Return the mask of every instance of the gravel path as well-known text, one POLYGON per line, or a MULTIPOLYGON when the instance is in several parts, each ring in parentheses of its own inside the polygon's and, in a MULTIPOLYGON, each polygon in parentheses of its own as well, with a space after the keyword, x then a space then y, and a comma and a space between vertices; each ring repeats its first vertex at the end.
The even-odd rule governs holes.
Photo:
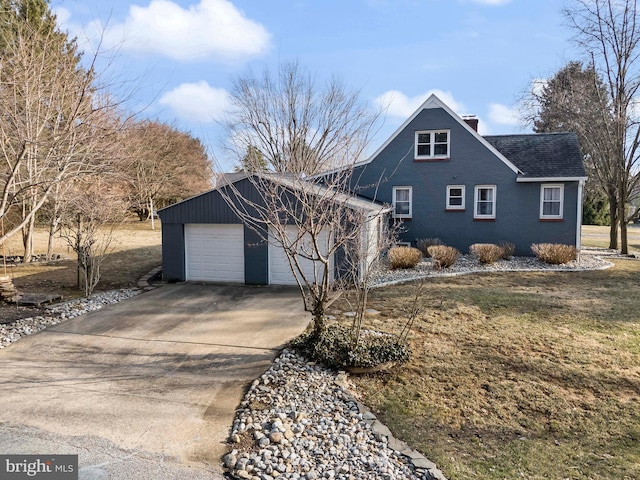
POLYGON ((253 383, 239 409, 232 428, 231 439, 238 446, 223 458, 225 466, 235 478, 257 480, 289 479, 294 480, 309 480, 338 478, 347 480, 374 479, 392 480, 397 479, 445 479, 432 463, 393 438, 388 430, 349 393, 338 381, 341 375, 313 364, 306 363, 305 359, 285 349, 269 370, 253 383))

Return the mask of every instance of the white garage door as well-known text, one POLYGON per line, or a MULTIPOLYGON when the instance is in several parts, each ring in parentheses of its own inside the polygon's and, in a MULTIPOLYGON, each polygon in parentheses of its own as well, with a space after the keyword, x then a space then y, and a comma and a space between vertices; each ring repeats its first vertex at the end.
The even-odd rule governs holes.
MULTIPOLYGON (((283 248, 278 243, 273 234, 269 231, 269 268, 270 284, 279 285, 296 285, 296 281, 283 248)), ((311 282, 314 278, 314 267, 320 275, 322 271, 322 264, 298 257, 302 269, 305 273, 306 278, 311 282)), ((291 242, 295 240, 297 232, 297 227, 293 226, 287 226, 287 234, 291 242)), ((299 245, 298 251, 310 251, 310 247, 307 239, 303 239, 299 245)), ((322 234, 320 240, 321 245, 327 245, 327 233, 322 234)), ((330 267, 330 281, 333 277, 332 272, 333 266, 333 262, 330 267)))
POLYGON ((185 238, 186 276, 187 280, 194 280, 220 282, 244 283, 245 279, 244 270, 244 231, 242 225, 234 225, 220 224, 213 225, 189 224, 185 227, 185 238))

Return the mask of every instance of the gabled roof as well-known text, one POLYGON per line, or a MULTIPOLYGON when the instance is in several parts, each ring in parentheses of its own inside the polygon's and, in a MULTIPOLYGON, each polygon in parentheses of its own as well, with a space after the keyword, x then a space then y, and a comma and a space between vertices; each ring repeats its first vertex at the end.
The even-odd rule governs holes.
POLYGON ((486 140, 512 162, 513 162, 523 174, 518 177, 518 181, 549 180, 579 180, 586 179, 586 175, 578 139, 575 133, 561 133, 500 135, 484 136, 486 140))
MULTIPOLYGON (((418 116, 421 111, 428 109, 442 108, 444 110, 465 129, 471 134, 483 145, 488 149, 516 174, 522 173, 512 162, 499 151, 494 148, 490 143, 470 126, 457 114, 434 94, 432 94, 385 142, 366 160, 355 164, 355 166, 364 165, 370 163, 418 116)), ((323 175, 328 173, 332 172, 324 172, 323 175)))
POLYGON ((375 201, 354 195, 333 191, 329 188, 309 179, 297 178, 290 174, 260 173, 248 174, 244 172, 233 172, 231 173, 223 173, 218 176, 216 187, 212 189, 161 209, 157 212, 162 212, 193 199, 235 184, 252 176, 273 182, 294 191, 300 189, 304 186, 306 191, 318 197, 328 196, 327 198, 340 202, 351 209, 366 212, 370 215, 378 215, 389 211, 391 208, 375 201))

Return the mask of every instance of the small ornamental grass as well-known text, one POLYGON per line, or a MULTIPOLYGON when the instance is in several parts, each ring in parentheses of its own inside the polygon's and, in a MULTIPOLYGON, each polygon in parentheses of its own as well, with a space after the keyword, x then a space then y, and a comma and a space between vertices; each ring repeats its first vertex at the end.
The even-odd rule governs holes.
POLYGON ((505 260, 511 260, 515 252, 515 244, 514 244, 510 242, 501 241, 499 244, 500 248, 502 249, 502 253, 501 258, 505 260))
POLYGON ((358 342, 356 343, 350 328, 339 325, 331 325, 324 329, 317 339, 313 334, 313 330, 309 329, 291 342, 291 347, 307 359, 321 363, 330 368, 337 369, 352 367, 373 367, 391 362, 403 363, 409 360, 411 353, 408 343, 395 335, 369 331, 363 331, 358 342))
POLYGON ((476 257, 480 263, 487 264, 492 264, 503 257, 503 249, 499 246, 495 244, 481 243, 477 243, 470 246, 469 250, 470 254, 476 257))
POLYGON ((421 251, 423 256, 429 259, 431 256, 428 251, 429 246, 435 246, 444 245, 443 241, 438 238, 423 238, 416 240, 416 244, 417 248, 421 251))
POLYGON ((434 262, 434 268, 440 269, 443 268, 447 268, 455 264, 458 259, 460 255, 459 251, 453 247, 442 245, 437 245, 435 246, 430 246, 428 249, 430 255, 434 262))
POLYGON ((391 269, 408 269, 413 268, 422 260, 422 253, 416 248, 404 246, 397 246, 390 249, 388 253, 388 258, 391 269))
POLYGON ((533 252, 539 260, 545 263, 557 265, 564 264, 577 259, 577 251, 576 246, 561 244, 540 243, 542 244, 532 244, 531 248, 533 252))

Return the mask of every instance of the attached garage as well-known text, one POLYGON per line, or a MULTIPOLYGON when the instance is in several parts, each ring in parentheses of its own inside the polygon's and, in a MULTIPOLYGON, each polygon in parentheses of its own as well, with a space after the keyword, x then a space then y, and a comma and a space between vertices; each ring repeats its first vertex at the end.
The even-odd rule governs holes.
MULTIPOLYGON (((225 200, 221 192, 223 186, 158 211, 162 224, 162 244, 163 278, 167 281, 202 281, 259 285, 296 285, 295 279, 283 248, 268 231, 258 231, 243 222, 225 200)), ((245 175, 230 182, 244 201, 254 205, 261 201, 254 184, 245 175)), ((383 206, 355 198, 349 201, 349 206, 364 212, 376 219, 387 211, 383 206)), ((367 225, 362 234, 368 237, 364 244, 371 248, 371 255, 377 255, 377 251, 370 246, 377 244, 377 229, 367 225)), ((302 260, 301 264, 307 278, 313 281, 315 269, 321 270, 310 260, 302 260)), ((330 269, 330 281, 338 277, 341 266, 337 259, 330 269)), ((298 231, 294 225, 288 225, 286 234, 296 239, 298 231)), ((305 250, 305 241, 303 237, 297 251, 305 250)), ((328 231, 322 243, 328 246, 329 235, 328 231)))
POLYGON ((242 224, 186 224, 184 232, 185 238, 185 250, 186 280, 237 283, 245 283, 244 236, 244 229, 242 224))

